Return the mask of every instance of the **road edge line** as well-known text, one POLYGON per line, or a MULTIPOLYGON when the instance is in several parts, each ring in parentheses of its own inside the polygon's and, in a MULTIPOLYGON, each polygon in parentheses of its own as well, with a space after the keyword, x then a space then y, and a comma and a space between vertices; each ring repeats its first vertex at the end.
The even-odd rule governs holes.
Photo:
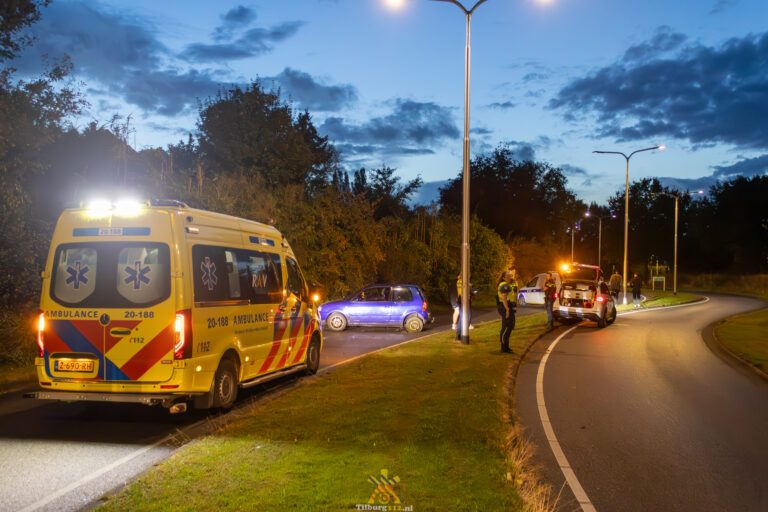
MULTIPOLYGON (((550 355, 559 342, 567 335, 578 328, 579 324, 568 329, 560 335, 550 344, 540 362, 536 379, 536 399, 540 420, 549 446, 565 479, 584 512, 597 512, 582 486, 563 451, 552 426, 545 403, 543 381, 545 368, 550 355)), ((703 295, 703 299, 692 302, 677 305, 648 308, 617 313, 617 316, 628 316, 651 311, 693 306, 704 304, 710 301, 709 297, 703 295)))
POLYGON ((105 474, 139 456, 171 440, 175 436, 169 435, 150 445, 145 446, 93 472, 47 496, 23 508, 18 512, 32 512, 41 508, 47 505, 56 499, 67 494, 105 474))
POLYGON ((537 373, 536 382, 536 395, 537 407, 542 425, 547 441, 561 471, 578 502, 584 512, 597 512, 593 504, 592 504, 570 465, 557 439, 550 421, 545 402, 543 385, 544 371, 550 355, 561 339, 579 327, 579 325, 575 325, 561 334, 550 344, 541 360, 537 373))

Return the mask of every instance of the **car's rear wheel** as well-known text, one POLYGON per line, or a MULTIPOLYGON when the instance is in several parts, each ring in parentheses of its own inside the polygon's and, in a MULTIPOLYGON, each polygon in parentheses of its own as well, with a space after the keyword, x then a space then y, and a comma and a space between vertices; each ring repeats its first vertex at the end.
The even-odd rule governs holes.
POLYGON ((225 359, 221 361, 214 378, 213 389, 213 406, 218 408, 227 409, 231 408, 234 404, 237 396, 238 386, 238 374, 236 364, 230 359, 225 359))
POLYGON ((417 314, 411 314, 405 319, 404 326, 405 330, 410 333, 417 333, 423 330, 424 323, 421 317, 417 314))
POLYGON ((615 307, 614 306, 612 313, 612 314, 607 320, 607 324, 609 325, 614 323, 617 317, 617 311, 615 307))
POLYGON ((347 326, 347 319, 340 313, 337 312, 330 314, 326 321, 328 328, 333 331, 343 331, 347 326))
POLYGON ((603 309, 599 317, 597 322, 597 326, 600 328, 605 328, 607 324, 606 317, 607 313, 606 309, 608 308, 603 308, 603 309))
POLYGON ((519 294, 517 302, 518 302, 518 306, 526 306, 526 302, 525 297, 523 294, 519 294))

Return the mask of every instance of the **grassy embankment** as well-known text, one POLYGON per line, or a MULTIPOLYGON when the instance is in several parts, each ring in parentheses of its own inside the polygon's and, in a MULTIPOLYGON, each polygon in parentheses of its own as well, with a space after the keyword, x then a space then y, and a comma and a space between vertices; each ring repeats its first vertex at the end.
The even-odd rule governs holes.
MULTIPOLYGON (((539 487, 523 472, 522 445, 512 433, 510 379, 519 357, 499 353, 497 322, 476 327, 469 346, 456 344, 451 333, 441 333, 419 341, 372 355, 313 379, 305 379, 289 393, 246 406, 214 434, 185 447, 104 505, 104 510, 356 510, 356 504, 367 504, 374 487, 367 478, 380 476, 383 469, 400 479, 394 489, 403 506, 413 506, 415 510, 487 511, 524 509, 521 494, 532 495, 539 487)), ((518 355, 544 330, 544 314, 520 318, 512 341, 518 355)))
MULTIPOLYGON (((733 354, 768 375, 768 309, 762 309, 757 311, 732 317, 720 323, 715 329, 715 334, 720 343, 733 354)), ((686 287, 692 289, 731 293, 759 298, 768 301, 768 275, 737 276, 715 275, 702 275, 686 278, 686 287)))
MULTIPOLYGON (((498 352, 496 321, 473 330, 471 346, 456 345, 452 333, 443 333, 403 346, 377 353, 314 379, 306 379, 288 393, 239 409, 217 432, 186 447, 105 503, 102 510, 330 510, 355 510, 357 504, 367 504, 374 487, 367 478, 380 476, 382 468, 400 479, 395 488, 403 506, 413 506, 415 510, 487 511, 506 510, 552 510, 552 499, 547 488, 539 484, 525 462, 530 451, 511 422, 511 379, 519 358, 498 352)), ((519 319, 512 341, 518 355, 545 330, 544 312, 519 319)), ((659 298, 665 305, 695 300, 695 295, 659 298)))

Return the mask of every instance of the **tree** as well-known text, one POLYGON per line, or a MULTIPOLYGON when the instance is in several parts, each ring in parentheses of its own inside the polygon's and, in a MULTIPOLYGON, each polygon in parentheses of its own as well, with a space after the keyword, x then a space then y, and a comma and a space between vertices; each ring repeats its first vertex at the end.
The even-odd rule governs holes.
POLYGON ((329 144, 327 139, 318 135, 308 111, 296 116, 288 104, 281 100, 278 92, 264 92, 259 82, 254 82, 244 89, 236 86, 204 101, 200 106, 197 126, 199 134, 198 143, 201 156, 207 169, 216 174, 239 173, 252 177, 258 176, 267 187, 274 188, 291 184, 311 184, 313 189, 329 180, 336 161, 335 149, 329 144))
MULTIPOLYGON (((566 229, 584 210, 584 206, 566 186, 566 179, 562 171, 545 163, 514 160, 512 150, 507 146, 503 145, 496 148, 491 154, 478 156, 471 163, 471 192, 470 211, 480 219, 482 223, 494 229, 503 239, 510 241, 519 236, 531 238, 547 238, 563 239, 566 229)), ((462 197, 462 178, 461 174, 440 190, 440 204, 451 213, 461 213, 462 197)))
POLYGON ((14 59, 22 47, 29 45, 32 41, 28 35, 21 34, 22 30, 38 21, 41 15, 40 8, 49 5, 51 0, 3 0, 0 4, 0 61, 14 59))

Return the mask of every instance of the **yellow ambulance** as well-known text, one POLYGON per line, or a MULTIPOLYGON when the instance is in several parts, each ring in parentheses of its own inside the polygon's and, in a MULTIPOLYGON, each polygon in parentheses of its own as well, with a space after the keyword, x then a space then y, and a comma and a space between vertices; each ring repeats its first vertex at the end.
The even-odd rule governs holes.
POLYGON ((269 225, 193 208, 174 200, 95 202, 83 208, 65 210, 58 220, 44 272, 38 327, 36 367, 41 390, 30 395, 34 398, 73 401, 130 402, 164 406, 182 413, 190 402, 197 408, 230 408, 235 401, 238 388, 251 386, 275 377, 297 372, 312 374, 318 370, 323 339, 315 303, 310 298, 308 288, 290 245, 277 229, 269 225))

